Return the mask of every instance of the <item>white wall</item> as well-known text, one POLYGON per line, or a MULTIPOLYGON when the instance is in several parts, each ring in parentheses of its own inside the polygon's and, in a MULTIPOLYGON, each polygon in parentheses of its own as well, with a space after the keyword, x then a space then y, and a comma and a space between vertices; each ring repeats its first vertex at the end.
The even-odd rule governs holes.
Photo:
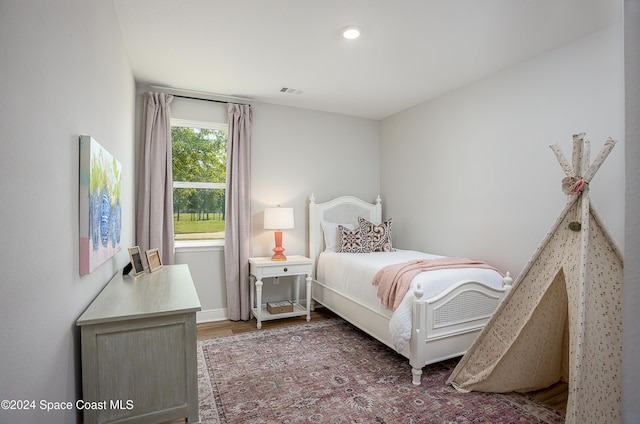
MULTIPOLYGON (((264 208, 280 205, 295 208, 295 230, 284 230, 283 244, 287 255, 301 254, 307 256, 308 210, 308 198, 313 192, 318 202, 326 201, 340 195, 352 194, 373 201, 380 191, 378 121, 295 108, 256 103, 253 106, 254 117, 252 135, 252 178, 253 256, 271 256, 274 244, 273 232, 262 228, 264 208)), ((177 249, 175 262, 189 264, 203 310, 198 315, 199 321, 226 318, 226 297, 223 249, 213 248, 177 249)), ((227 122, 225 105, 204 101, 175 98, 171 106, 173 118, 220 122, 227 122)), ((280 287, 272 287, 270 281, 265 283, 264 301, 280 300, 288 295, 287 290, 290 286, 281 282, 280 287)), ((142 107, 140 90, 138 109, 142 107)))
POLYGON ((640 0, 625 0, 625 74, 626 96, 626 218, 625 275, 623 312, 623 373, 622 378, 623 390, 622 421, 626 424, 635 424, 640 422, 640 392, 637 385, 640 380, 640 327, 638 323, 640 315, 640 264, 638 260, 640 256, 640 165, 640 95, 640 0))
POLYGON ((265 104, 256 104, 254 112, 252 155, 252 203, 254 242, 253 251, 255 256, 271 256, 274 244, 272 231, 263 229, 263 209, 280 204, 284 207, 293 207, 295 214, 295 230, 284 230, 283 245, 286 249, 285 254, 308 254, 307 242, 308 226, 308 197, 314 192, 317 202, 324 202, 341 195, 349 194, 373 201, 379 193, 380 187, 378 122, 361 118, 265 104))
POLYGON ((585 132, 592 143, 591 159, 595 158, 607 137, 618 139, 618 144, 591 183, 593 202, 621 246, 624 242, 624 105, 622 26, 607 29, 412 108, 382 121, 380 126, 382 195, 386 206, 385 216, 394 218, 394 243, 399 247, 418 249, 453 256, 471 257, 488 261, 517 275, 536 248, 564 205, 566 201, 559 184, 564 176, 548 144, 558 143, 570 161, 572 133, 585 132))
MULTIPOLYGON (((133 242, 134 110, 135 86, 124 49, 112 2, 75 0, 42 1, 3 0, 0 7, 0 136, 2 147, 0 158, 0 196, 4 205, 0 208, 0 269, 2 273, 0 295, 0 399, 16 399, 40 401, 74 401, 81 396, 79 344, 79 332, 74 322, 112 276, 129 261, 126 248, 89 275, 79 276, 79 140, 79 135, 91 135, 122 163, 123 175, 123 247, 133 242)), ((77 419, 75 410, 58 412, 28 411, 9 411, 0 409, 0 423, 72 423, 77 419)))

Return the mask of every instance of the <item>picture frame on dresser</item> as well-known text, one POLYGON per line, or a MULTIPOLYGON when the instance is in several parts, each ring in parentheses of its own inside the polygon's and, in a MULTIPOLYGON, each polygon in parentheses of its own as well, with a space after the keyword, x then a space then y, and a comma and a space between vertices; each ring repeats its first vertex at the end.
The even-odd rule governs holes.
POLYGON ((145 251, 145 253, 150 272, 153 272, 163 267, 158 248, 155 248, 145 251))
POLYGON ((135 246, 128 248, 128 250, 132 267, 132 272, 135 277, 145 272, 145 269, 142 260, 141 252, 139 246, 135 246))

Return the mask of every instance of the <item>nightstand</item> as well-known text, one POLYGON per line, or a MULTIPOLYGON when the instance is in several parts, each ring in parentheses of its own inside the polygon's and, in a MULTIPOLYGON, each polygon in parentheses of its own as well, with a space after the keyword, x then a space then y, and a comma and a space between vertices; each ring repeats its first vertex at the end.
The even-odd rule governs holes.
POLYGON ((284 261, 273 261, 268 257, 249 258, 251 288, 250 295, 251 309, 253 314, 257 320, 257 328, 260 329, 263 321, 275 319, 306 315, 306 320, 310 322, 311 288, 313 261, 306 257, 298 255, 291 255, 284 261), (267 308, 266 304, 262 305, 262 300, 263 278, 280 277, 295 276, 295 299, 292 299, 293 308, 293 312, 270 313, 267 308), (305 275, 306 287, 306 304, 304 308, 300 303, 300 282, 305 275))

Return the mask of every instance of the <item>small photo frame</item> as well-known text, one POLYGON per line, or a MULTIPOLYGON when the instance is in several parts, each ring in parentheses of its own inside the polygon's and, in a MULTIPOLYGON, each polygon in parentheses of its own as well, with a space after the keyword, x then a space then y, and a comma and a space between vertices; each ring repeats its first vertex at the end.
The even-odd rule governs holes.
POLYGON ((157 270, 161 268, 162 264, 161 259, 159 255, 159 250, 160 249, 156 248, 154 249, 150 249, 145 252, 150 271, 152 272, 157 270))
POLYGON ((141 252, 139 246, 134 246, 127 249, 128 250, 132 267, 132 271, 135 277, 136 276, 145 272, 144 266, 142 262, 141 252))

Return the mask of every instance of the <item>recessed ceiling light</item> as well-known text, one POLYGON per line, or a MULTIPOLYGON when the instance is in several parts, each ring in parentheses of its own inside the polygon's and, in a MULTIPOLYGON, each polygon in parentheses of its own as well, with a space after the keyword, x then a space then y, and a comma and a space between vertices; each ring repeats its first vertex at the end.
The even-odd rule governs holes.
POLYGON ((352 40, 355 39, 359 38, 361 34, 361 28, 356 26, 347 26, 342 29, 342 36, 346 39, 352 40))

